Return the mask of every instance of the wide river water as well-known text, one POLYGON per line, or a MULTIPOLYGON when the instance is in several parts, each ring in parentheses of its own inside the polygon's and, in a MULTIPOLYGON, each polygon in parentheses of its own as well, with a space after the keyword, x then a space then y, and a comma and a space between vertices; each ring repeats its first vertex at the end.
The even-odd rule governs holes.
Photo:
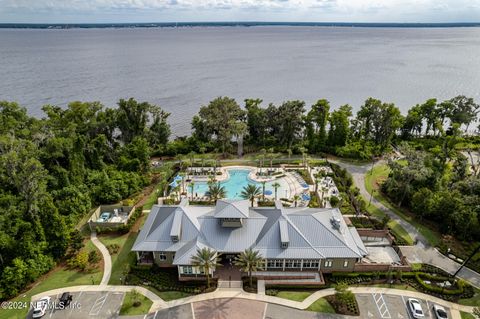
POLYGON ((472 96, 480 103, 480 28, 358 28, 336 27, 208 27, 186 28, 118 29, 26 30, 0 29, 0 100, 14 100, 27 107, 31 115, 42 116, 41 106, 47 104, 65 105, 73 100, 98 101, 113 107, 120 97, 133 97, 157 104, 172 113, 170 120, 175 135, 189 134, 191 117, 205 104, 215 97, 224 95, 234 97, 242 105, 245 98, 262 98, 265 104, 278 103, 288 99, 303 99, 310 105, 320 98, 328 98, 334 107, 348 103, 356 110, 368 96, 395 103, 405 112, 411 106, 432 97, 444 99, 460 94, 472 96))

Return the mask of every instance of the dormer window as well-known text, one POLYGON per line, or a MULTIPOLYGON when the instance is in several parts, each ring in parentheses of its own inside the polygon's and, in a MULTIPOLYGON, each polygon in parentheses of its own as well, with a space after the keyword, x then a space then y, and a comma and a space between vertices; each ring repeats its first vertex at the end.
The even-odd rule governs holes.
POLYGON ((171 236, 171 240, 174 242, 178 242, 179 240, 179 236, 173 235, 175 236, 171 236))

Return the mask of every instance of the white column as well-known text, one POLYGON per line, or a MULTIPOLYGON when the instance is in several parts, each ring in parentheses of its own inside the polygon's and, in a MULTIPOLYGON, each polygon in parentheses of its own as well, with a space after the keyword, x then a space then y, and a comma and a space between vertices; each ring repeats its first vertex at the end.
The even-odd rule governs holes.
POLYGON ((140 259, 140 255, 138 251, 136 253, 137 257, 137 261, 141 260, 140 259))
POLYGON ((318 271, 320 271, 321 267, 321 259, 319 260, 318 271))
POLYGON ((283 259, 283 271, 285 271, 285 259, 283 259))
POLYGON ((301 266, 300 270, 303 271, 303 258, 301 261, 301 266))
POLYGON ((268 265, 267 267, 268 261, 268 259, 264 259, 264 266, 265 264, 264 270, 267 271, 268 269, 268 265))

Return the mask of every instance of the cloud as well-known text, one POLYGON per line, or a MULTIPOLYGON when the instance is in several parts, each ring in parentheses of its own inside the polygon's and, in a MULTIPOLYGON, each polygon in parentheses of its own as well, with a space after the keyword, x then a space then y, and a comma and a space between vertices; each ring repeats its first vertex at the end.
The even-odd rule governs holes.
POLYGON ((65 19, 70 18, 81 20, 88 22, 92 20, 100 21, 107 19, 116 19, 116 22, 145 20, 152 21, 183 21, 239 20, 290 21, 333 21, 366 22, 439 22, 462 21, 480 21, 480 0, 0 0, 0 21, 29 22, 19 20, 38 20, 30 22, 37 22, 61 17, 65 19))

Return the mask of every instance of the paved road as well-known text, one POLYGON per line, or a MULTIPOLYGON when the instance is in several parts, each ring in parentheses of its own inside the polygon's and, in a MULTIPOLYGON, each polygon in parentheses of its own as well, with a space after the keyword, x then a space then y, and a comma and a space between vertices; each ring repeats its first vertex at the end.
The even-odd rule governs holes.
MULTIPOLYGON (((415 263, 421 262, 433 265, 440 268, 453 275, 461 266, 460 264, 443 255, 433 247, 431 247, 425 237, 412 225, 396 214, 376 199, 372 198, 372 204, 384 212, 401 225, 410 235, 416 241, 416 245, 402 247, 402 251, 409 261, 415 263)), ((355 184, 359 189, 361 194, 366 200, 370 200, 371 194, 365 189, 365 178, 372 166, 371 164, 357 165, 329 159, 329 161, 337 164, 346 169, 351 174, 355 184)), ((464 266, 457 276, 468 281, 473 285, 480 289, 480 274, 464 266)), ((385 164, 385 161, 382 160, 375 163, 375 165, 385 164)))

